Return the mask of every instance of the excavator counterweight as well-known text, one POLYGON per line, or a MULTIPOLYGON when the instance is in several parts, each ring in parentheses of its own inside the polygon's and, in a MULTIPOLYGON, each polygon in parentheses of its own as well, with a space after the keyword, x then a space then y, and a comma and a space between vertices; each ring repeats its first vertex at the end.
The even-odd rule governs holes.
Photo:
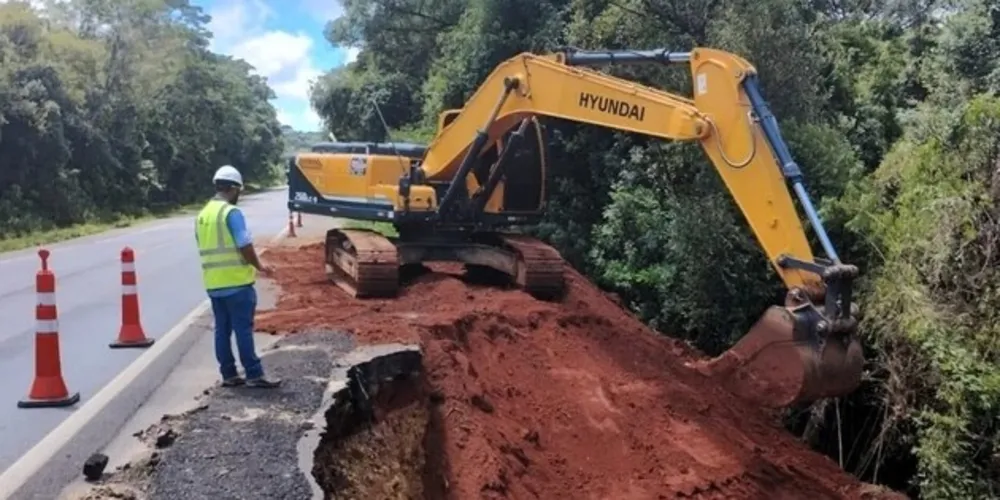
POLYGON ((394 296, 399 291, 401 271, 432 261, 462 262, 470 272, 496 271, 528 293, 545 300, 557 298, 564 289, 563 261, 554 248, 517 230, 540 221, 546 205, 547 131, 540 119, 557 118, 667 140, 697 142, 711 160, 788 291, 784 305, 771 307, 734 347, 717 358, 690 366, 736 392, 775 407, 848 394, 859 385, 864 361, 856 334, 857 322, 851 292, 857 268, 841 262, 805 189, 803 178, 758 87, 755 67, 740 57, 715 49, 697 48, 690 52, 648 51, 569 51, 546 55, 523 53, 499 64, 461 109, 441 113, 438 133, 430 144, 324 143, 294 157, 288 165, 290 210, 392 225, 396 234, 389 236, 367 229, 334 229, 327 234, 326 268, 331 279, 354 297, 394 296), (689 64, 695 96, 687 98, 615 77, 589 67, 610 64, 689 64), (828 258, 814 258, 791 195, 798 201, 828 258))

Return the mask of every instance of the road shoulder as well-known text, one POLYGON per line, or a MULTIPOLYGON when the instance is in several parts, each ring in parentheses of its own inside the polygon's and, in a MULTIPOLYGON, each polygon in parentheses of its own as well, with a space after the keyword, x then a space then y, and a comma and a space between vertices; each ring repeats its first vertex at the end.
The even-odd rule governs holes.
POLYGON ((105 474, 100 481, 89 484, 79 481, 63 492, 62 499, 83 499, 112 498, 132 492, 146 498, 310 498, 311 486, 299 469, 298 441, 306 426, 321 404, 335 356, 342 355, 350 350, 350 340, 344 335, 330 333, 297 337, 274 345, 261 354, 267 372, 284 380, 282 386, 274 390, 239 388, 223 388, 217 384, 189 402, 187 410, 182 413, 166 414, 156 423, 129 437, 143 451, 132 454, 134 459, 105 474))
POLYGON ((326 429, 326 414, 336 394, 343 394, 351 368, 399 353, 419 353, 418 347, 394 344, 356 348, 349 334, 327 331, 302 333, 280 339, 264 352, 262 359, 268 372, 284 380, 279 389, 224 388, 216 384, 191 401, 184 413, 164 415, 158 422, 135 434, 132 439, 144 449, 133 460, 117 467, 95 482, 78 481, 60 494, 60 500, 93 500, 109 498, 244 498, 303 499, 322 495, 312 477, 313 459, 321 434, 326 429))

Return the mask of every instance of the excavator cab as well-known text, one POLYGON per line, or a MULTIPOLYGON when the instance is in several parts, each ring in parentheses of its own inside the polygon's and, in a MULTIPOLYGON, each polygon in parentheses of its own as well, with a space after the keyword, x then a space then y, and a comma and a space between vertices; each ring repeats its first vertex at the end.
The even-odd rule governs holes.
MULTIPOLYGON (((500 159, 506 148, 511 142, 515 130, 509 130, 496 141, 485 147, 473 164, 469 174, 475 181, 476 189, 471 192, 470 201, 479 201, 482 205, 482 213, 527 217, 539 217, 545 208, 546 178, 548 159, 548 131, 537 117, 529 117, 526 122, 521 134, 523 138, 517 146, 508 151, 508 157, 501 164, 500 159), (491 183, 490 177, 502 179, 491 183), (502 167, 502 177, 496 174, 502 167)), ((460 113, 461 108, 443 111, 438 118, 438 131, 448 126, 460 113)))

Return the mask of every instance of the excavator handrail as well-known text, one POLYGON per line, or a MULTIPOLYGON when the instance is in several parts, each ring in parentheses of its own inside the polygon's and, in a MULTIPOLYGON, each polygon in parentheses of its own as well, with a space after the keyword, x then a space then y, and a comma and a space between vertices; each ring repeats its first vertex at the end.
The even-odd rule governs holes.
MULTIPOLYGON (((805 188, 802 172, 788 150, 775 120, 760 91, 755 68, 747 61, 729 52, 699 47, 687 53, 665 50, 568 51, 544 55, 523 52, 499 64, 428 146, 421 167, 428 180, 464 179, 486 144, 492 144, 526 118, 541 115, 646 135, 668 140, 699 141, 740 208, 776 271, 789 289, 823 290, 828 267, 839 265, 839 257, 805 188), (652 63, 671 64, 690 63, 695 91, 693 100, 588 68, 612 63, 631 64, 652 63), (786 184, 790 182, 829 259, 815 259, 786 184)), ((453 182, 440 204, 442 212, 458 197, 462 182, 453 182)), ((837 303, 838 316, 846 314, 847 305, 837 303)))

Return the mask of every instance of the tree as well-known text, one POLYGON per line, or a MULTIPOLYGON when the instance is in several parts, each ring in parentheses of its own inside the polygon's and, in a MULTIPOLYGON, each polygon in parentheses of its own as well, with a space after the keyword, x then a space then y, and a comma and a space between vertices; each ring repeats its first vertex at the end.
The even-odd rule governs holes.
MULTIPOLYGON (((387 133, 371 112, 371 100, 380 103, 391 130, 426 139, 433 137, 438 112, 461 106, 495 65, 523 50, 545 52, 561 46, 588 48, 720 47, 746 57, 756 65, 762 85, 842 257, 863 269, 857 301, 865 312, 862 329, 872 366, 863 388, 850 397, 788 412, 787 424, 858 476, 931 498, 985 498, 1000 495, 1000 434, 994 418, 1000 403, 997 332, 998 188, 1000 101, 1000 8, 984 0, 808 0, 534 0, 475 0, 469 1, 349 0, 345 16, 329 26, 331 42, 363 48, 356 63, 332 73, 313 89, 312 102, 338 136, 378 141, 387 133)), ((548 214, 534 232, 554 244, 573 265, 624 299, 624 304, 662 332, 687 339, 710 353, 727 348, 783 291, 713 168, 696 145, 653 141, 640 136, 555 120, 545 120, 551 131, 548 214)), ((683 94, 691 93, 690 75, 681 68, 607 68, 607 72, 683 94)))
POLYGON ((130 215, 198 200, 210 192, 210 174, 226 162, 239 168, 250 183, 270 179, 284 147, 274 108, 268 103, 274 93, 247 63, 208 52, 207 16, 185 0, 76 0, 49 3, 43 17, 26 2, 11 2, 0 5, 0 179, 0 237, 103 218, 130 215))

